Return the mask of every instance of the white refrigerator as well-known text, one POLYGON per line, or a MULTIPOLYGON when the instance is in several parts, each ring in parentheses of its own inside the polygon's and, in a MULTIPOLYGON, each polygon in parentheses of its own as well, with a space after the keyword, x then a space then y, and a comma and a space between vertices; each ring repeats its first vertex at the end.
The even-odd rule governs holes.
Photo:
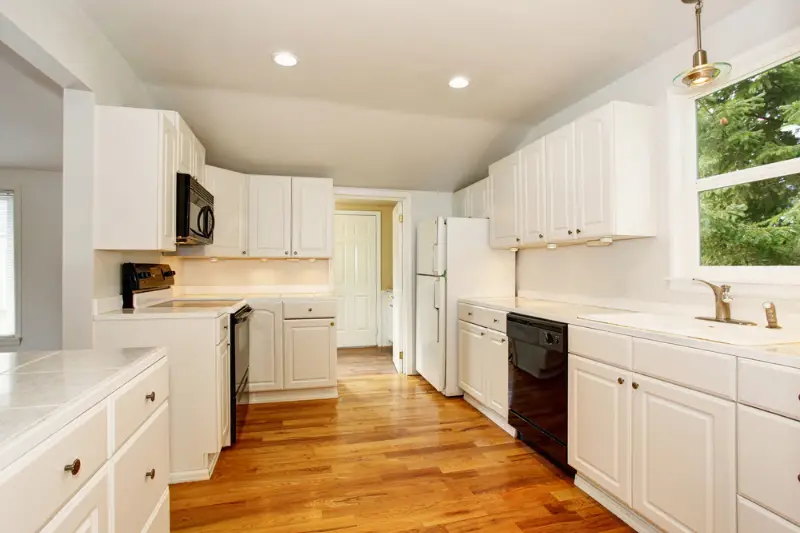
POLYGON ((507 250, 494 250, 489 247, 489 219, 450 218, 439 218, 421 223, 417 228, 416 279, 416 370, 435 388, 447 396, 462 395, 458 382, 458 299, 468 297, 514 297, 516 288, 515 275, 516 264, 515 253, 507 250))

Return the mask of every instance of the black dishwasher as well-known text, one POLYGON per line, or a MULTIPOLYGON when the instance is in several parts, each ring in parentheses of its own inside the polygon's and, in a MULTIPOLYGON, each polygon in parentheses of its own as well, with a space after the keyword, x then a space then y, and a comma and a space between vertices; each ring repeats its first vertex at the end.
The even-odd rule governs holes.
POLYGON ((511 313, 507 319, 507 333, 509 341, 509 422, 518 432, 519 438, 549 459, 552 463, 571 475, 576 472, 567 464, 568 405, 568 363, 567 324, 560 323, 511 313))

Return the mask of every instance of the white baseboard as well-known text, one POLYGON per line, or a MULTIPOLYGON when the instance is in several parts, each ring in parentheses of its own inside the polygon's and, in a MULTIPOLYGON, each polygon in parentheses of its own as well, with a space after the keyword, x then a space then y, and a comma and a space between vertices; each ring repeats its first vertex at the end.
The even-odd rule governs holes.
POLYGON ((465 401, 480 412, 508 434, 516 438, 517 434, 516 429, 509 425, 506 419, 493 410, 487 407, 472 397, 468 394, 464 393, 463 397, 465 401))
POLYGON ((628 507, 611 496, 578 473, 575 478, 575 485, 628 525, 638 533, 661 533, 659 529, 641 517, 628 507))
POLYGON ((212 479, 211 478, 219 458, 221 454, 221 450, 220 452, 213 454, 209 454, 209 459, 208 464, 209 464, 207 473, 208 475, 208 479, 212 479))
POLYGON ((170 473, 169 484, 175 484, 199 481, 205 481, 210 479, 210 475, 208 469, 202 469, 198 470, 177 472, 170 473))
POLYGON ((328 388, 292 390, 272 391, 256 391, 248 393, 248 404, 276 403, 325 399, 334 399, 338 397, 338 387, 326 387, 328 388))

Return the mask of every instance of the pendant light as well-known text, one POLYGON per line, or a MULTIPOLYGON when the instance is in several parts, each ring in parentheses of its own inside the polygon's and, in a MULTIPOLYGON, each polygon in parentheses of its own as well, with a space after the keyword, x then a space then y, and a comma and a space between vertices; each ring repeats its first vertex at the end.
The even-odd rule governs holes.
POLYGON ((701 17, 703 5, 703 0, 681 0, 685 4, 695 4, 697 44, 697 50, 693 56, 693 67, 677 75, 673 80, 673 84, 678 87, 689 88, 699 87, 711 83, 720 76, 731 72, 731 64, 722 62, 708 63, 707 53, 702 47, 701 22, 701 17))

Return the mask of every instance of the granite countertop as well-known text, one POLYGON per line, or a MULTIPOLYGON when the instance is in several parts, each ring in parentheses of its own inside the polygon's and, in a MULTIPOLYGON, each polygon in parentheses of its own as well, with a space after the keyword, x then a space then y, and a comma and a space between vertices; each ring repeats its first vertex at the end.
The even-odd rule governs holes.
POLYGON ((166 356, 166 350, 162 348, 131 348, 127 349, 102 349, 63 351, 39 351, 0 353, 0 470, 43 441, 154 363, 166 356))
MULTIPOLYGON (((618 325, 604 321, 604 316, 610 318, 621 313, 636 313, 635 311, 554 301, 522 298, 461 298, 461 302, 530 316, 609 332, 715 352, 800 369, 800 343, 791 342, 771 345, 742 345, 720 342, 668 333, 618 325)), ((665 315, 665 321, 670 317, 665 315)))

